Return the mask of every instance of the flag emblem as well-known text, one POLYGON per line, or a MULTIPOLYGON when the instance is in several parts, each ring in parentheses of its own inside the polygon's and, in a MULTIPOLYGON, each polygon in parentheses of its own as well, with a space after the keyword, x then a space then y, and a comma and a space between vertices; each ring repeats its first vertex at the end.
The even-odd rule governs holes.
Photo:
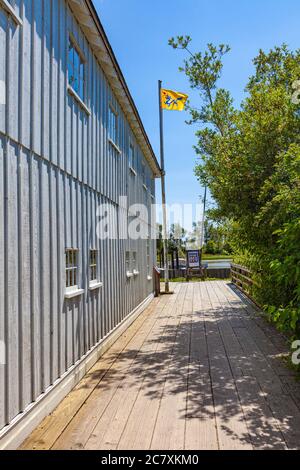
POLYGON ((164 109, 176 111, 183 111, 188 98, 188 95, 181 93, 169 90, 162 89, 161 92, 161 96, 162 108, 164 109))

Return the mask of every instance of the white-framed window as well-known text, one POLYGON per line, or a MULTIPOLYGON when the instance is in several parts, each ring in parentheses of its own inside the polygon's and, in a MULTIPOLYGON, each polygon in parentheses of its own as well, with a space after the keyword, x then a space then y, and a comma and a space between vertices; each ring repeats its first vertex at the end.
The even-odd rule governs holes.
POLYGON ((117 147, 118 145, 118 115, 114 108, 110 105, 109 104, 108 115, 108 128, 109 138, 117 147))
POLYGON ((89 256, 89 291, 93 291, 97 290, 103 286, 102 282, 98 279, 99 274, 98 269, 99 261, 99 254, 98 250, 94 249, 90 249, 89 256))
POLYGON ((66 262, 66 288, 67 290, 78 289, 78 250, 69 248, 65 250, 66 262))
POLYGON ((76 297, 80 296, 84 294, 84 290, 79 287, 79 250, 72 248, 67 248, 65 251, 66 275, 66 286, 65 299, 72 299, 76 297))
POLYGON ((97 272, 98 263, 97 262, 98 255, 98 251, 94 249, 93 249, 91 250, 90 251, 90 283, 96 282, 98 281, 97 272))
POLYGON ((71 34, 69 37, 68 63, 68 77, 69 85, 75 92, 80 99, 84 102, 86 97, 85 94, 85 59, 82 54, 75 42, 71 34))

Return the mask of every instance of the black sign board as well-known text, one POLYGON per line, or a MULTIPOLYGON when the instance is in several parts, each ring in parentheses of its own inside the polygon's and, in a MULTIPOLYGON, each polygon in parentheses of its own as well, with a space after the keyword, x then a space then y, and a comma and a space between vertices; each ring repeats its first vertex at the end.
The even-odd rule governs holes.
POLYGON ((188 250, 187 253, 187 267, 193 269, 200 269, 201 267, 201 251, 199 250, 188 250))

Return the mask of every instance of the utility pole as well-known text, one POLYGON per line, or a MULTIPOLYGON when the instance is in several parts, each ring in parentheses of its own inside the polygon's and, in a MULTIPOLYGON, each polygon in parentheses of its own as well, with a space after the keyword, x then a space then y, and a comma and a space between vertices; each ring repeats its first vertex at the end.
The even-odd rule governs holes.
POLYGON ((168 254, 168 247, 167 224, 166 196, 165 177, 165 172, 164 149, 164 145, 163 122, 163 114, 161 93, 162 87, 162 81, 158 80, 159 104, 159 111, 160 133, 160 143, 161 165, 161 176, 162 198, 163 224, 163 237, 164 259, 165 283, 165 293, 168 294, 169 292, 169 277, 168 254))
POLYGON ((202 229, 201 241, 201 245, 200 250, 201 248, 201 253, 202 255, 203 248, 205 241, 205 226, 206 210, 207 192, 207 186, 205 186, 204 196, 203 209, 202 229))

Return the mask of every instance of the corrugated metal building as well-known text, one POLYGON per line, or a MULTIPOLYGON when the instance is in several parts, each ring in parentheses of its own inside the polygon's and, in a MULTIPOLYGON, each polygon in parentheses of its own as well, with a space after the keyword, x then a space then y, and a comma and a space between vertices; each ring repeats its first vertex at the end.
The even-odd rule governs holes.
MULTIPOLYGON (((129 204, 143 203, 150 207, 155 197, 155 177, 160 177, 160 169, 124 79, 93 6, 90 0, 0 0, 0 343, 6 357, 0 368, 0 448, 14 448, 78 381, 103 351, 153 297, 152 271, 155 260, 155 243, 152 239, 128 240, 121 236, 130 219, 127 206, 120 203, 120 196, 128 196, 129 204), (97 238, 98 211, 99 204, 106 204, 113 214, 115 237, 105 240, 97 238)), ((140 223, 150 233, 152 220, 141 216, 140 223)))

